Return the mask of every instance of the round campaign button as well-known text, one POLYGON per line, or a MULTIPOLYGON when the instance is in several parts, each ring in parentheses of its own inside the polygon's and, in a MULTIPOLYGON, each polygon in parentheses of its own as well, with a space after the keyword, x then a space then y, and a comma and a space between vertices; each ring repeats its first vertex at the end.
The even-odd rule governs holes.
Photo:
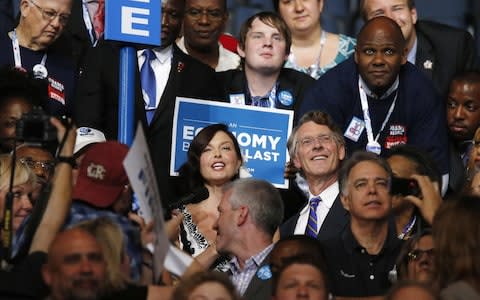
POLYGON ((44 65, 40 64, 36 64, 33 68, 33 72, 34 78, 39 79, 43 79, 47 78, 48 74, 48 70, 47 69, 44 65))
POLYGON ((269 266, 267 265, 263 266, 257 271, 257 277, 263 280, 267 280, 271 278, 272 277, 272 273, 269 266))
POLYGON ((289 106, 292 105, 293 101, 293 96, 291 92, 287 91, 280 91, 279 94, 278 98, 281 104, 285 106, 289 106))

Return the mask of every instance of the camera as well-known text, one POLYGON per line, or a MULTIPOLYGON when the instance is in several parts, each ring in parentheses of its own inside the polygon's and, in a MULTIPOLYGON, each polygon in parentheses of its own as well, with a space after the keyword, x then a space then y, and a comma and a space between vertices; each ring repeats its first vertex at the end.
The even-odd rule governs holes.
POLYGON ((421 191, 416 180, 412 179, 402 178, 393 176, 392 178, 391 187, 391 195, 399 195, 406 196, 410 195, 417 196, 421 195, 421 191))
POLYGON ((44 112, 41 107, 34 107, 31 111, 22 115, 21 119, 18 120, 16 124, 16 139, 24 142, 44 144, 46 143, 55 142, 57 139, 57 131, 55 127, 50 123, 50 116, 44 112))

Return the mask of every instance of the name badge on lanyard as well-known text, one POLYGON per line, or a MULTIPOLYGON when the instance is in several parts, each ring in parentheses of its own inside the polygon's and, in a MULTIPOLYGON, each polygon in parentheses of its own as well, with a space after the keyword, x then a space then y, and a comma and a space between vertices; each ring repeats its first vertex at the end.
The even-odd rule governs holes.
POLYGON ((374 153, 380 156, 382 148, 378 140, 382 131, 383 131, 390 118, 393 111, 395 107, 396 100, 398 95, 398 91, 396 92, 395 97, 382 124, 380 129, 375 138, 373 136, 373 132, 367 97, 366 93, 362 86, 360 78, 359 79, 358 84, 361 103, 364 118, 365 128, 366 129, 368 142, 366 146, 366 151, 374 153))
MULTIPOLYGON (((20 50, 18 39, 16 34, 16 30, 14 28, 12 35, 12 45, 14 57, 15 68, 22 70, 25 70, 22 66, 20 50)), ((34 65, 33 70, 32 68, 34 78, 39 79, 46 79, 48 76, 48 71, 45 65, 47 57, 47 53, 45 53, 42 58, 41 62, 38 64, 34 65)))

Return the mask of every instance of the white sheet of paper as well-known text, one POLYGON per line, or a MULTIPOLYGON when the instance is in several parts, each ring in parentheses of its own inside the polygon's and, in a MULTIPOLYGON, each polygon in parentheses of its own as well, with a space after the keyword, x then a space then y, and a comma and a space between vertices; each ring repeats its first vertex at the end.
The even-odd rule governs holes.
POLYGON ((144 132, 140 122, 137 127, 136 134, 132 145, 123 163, 125 169, 129 178, 132 188, 138 198, 141 214, 147 224, 152 220, 154 221, 154 231, 156 239, 153 245, 153 259, 154 277, 157 282, 164 265, 164 261, 170 246, 171 245, 165 231, 163 212, 155 175, 144 132))

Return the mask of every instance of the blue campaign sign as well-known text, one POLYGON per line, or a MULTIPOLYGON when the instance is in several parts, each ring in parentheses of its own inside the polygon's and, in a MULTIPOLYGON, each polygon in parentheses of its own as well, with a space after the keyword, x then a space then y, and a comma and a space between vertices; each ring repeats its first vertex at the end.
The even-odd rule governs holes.
POLYGON ((245 166, 247 170, 253 177, 266 180, 270 182, 277 187, 288 188, 288 181, 284 179, 284 167, 289 158, 287 148, 287 141, 292 129, 293 121, 293 111, 241 105, 219 102, 185 98, 178 97, 175 109, 170 170, 171 175, 178 175, 177 171, 186 160, 189 146, 195 135, 203 128, 211 124, 220 123, 228 125, 229 129, 236 137, 241 148, 245 166))
POLYGON ((161 0, 105 0, 105 39, 135 43, 159 46, 161 41, 161 0))

